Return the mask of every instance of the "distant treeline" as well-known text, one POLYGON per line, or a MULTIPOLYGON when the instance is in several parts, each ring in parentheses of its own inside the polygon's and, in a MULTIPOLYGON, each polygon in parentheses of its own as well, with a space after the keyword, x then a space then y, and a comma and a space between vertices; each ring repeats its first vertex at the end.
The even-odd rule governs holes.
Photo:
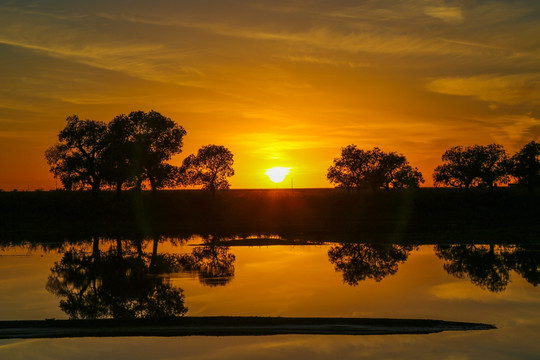
MULTIPOLYGON (((476 145, 467 147, 456 146, 446 150, 442 156, 443 164, 436 167, 433 174, 434 186, 456 187, 467 189, 473 187, 485 187, 491 190, 498 185, 507 184, 512 181, 526 187, 531 191, 536 187, 540 186, 540 144, 532 140, 513 156, 509 156, 501 144, 491 144, 486 146, 476 145)), ((398 154, 394 152, 386 153, 377 148, 367 151, 359 149, 354 145, 350 145, 342 149, 341 157, 334 159, 334 165, 329 168, 327 178, 339 187, 353 188, 389 189, 417 187, 424 182, 423 176, 417 169, 410 166, 404 155, 398 154)))
MULTIPOLYGON (((66 126, 58 135, 58 142, 46 151, 45 156, 52 172, 61 182, 64 188, 69 190, 91 188, 95 195, 103 187, 116 189, 119 195, 124 188, 139 190, 147 183, 153 191, 162 188, 172 188, 189 185, 202 185, 203 189, 214 191, 229 188, 228 177, 233 176, 233 155, 225 146, 211 145, 203 146, 197 153, 187 156, 179 168, 166 162, 173 156, 181 152, 186 131, 172 120, 154 111, 148 112, 137 111, 120 115, 107 124, 92 120, 81 120, 75 115, 68 117, 66 126)), ((526 187, 531 191, 540 185, 540 144, 532 140, 513 156, 509 156, 501 144, 477 145, 467 147, 456 146, 446 150, 442 156, 443 163, 435 168, 433 178, 435 186, 455 187, 467 189, 473 187, 484 187, 489 189, 512 182, 526 187)), ((358 149, 355 144, 342 148, 340 157, 336 158, 327 173, 328 180, 337 187, 377 189, 398 189, 419 187, 425 180, 418 168, 411 166, 404 155, 393 152, 385 152, 377 147, 371 150, 358 149)))

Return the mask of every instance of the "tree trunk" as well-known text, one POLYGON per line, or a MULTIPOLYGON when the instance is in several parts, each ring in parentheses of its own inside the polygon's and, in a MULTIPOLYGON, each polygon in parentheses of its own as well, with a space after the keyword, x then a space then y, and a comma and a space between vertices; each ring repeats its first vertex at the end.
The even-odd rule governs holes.
POLYGON ((138 177, 136 181, 134 189, 135 189, 135 191, 140 193, 142 189, 142 178, 140 177, 138 177))
POLYGON ((116 195, 117 199, 121 198, 122 186, 123 182, 121 180, 117 180, 116 185, 116 195))
POLYGON ((100 258, 99 241, 99 237, 97 236, 96 235, 93 239, 93 246, 92 257, 95 259, 93 260, 97 260, 100 258))
POLYGON ((117 237, 116 241, 117 249, 117 257, 120 259, 122 259, 123 256, 122 241, 120 237, 117 237))
POLYGON ((142 242, 144 240, 140 239, 137 239, 136 242, 136 247, 139 261, 141 258, 142 260, 143 255, 142 242))
POLYGON ((98 181, 93 181, 91 185, 92 189, 92 193, 94 197, 97 197, 99 193, 100 189, 100 182, 98 181))
POLYGON ((153 242, 153 246, 150 264, 150 271, 153 273, 157 265, 156 262, 157 258, 157 254, 159 239, 158 237, 155 237, 153 242))
POLYGON ((149 177, 151 188, 152 193, 156 193, 157 191, 157 185, 155 179, 151 177, 149 177))

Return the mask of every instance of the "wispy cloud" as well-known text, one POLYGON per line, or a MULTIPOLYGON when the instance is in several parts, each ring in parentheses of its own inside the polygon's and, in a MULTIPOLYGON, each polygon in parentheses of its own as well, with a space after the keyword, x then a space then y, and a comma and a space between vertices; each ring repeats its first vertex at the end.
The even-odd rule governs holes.
POLYGON ((363 68, 371 66, 369 63, 364 63, 348 61, 334 59, 321 57, 310 55, 288 55, 284 57, 287 60, 295 62, 301 62, 315 64, 324 65, 339 66, 343 66, 353 68, 363 68))
POLYGON ((470 47, 486 48, 487 49, 500 50, 505 51, 509 53, 513 50, 512 49, 507 47, 497 46, 481 43, 477 43, 469 41, 457 40, 441 38, 441 40, 446 42, 448 43, 462 45, 470 47))
MULTIPOLYGON (((115 21, 123 21, 149 25, 190 28, 206 31, 221 36, 278 42, 289 44, 300 44, 326 50, 337 50, 352 53, 365 52, 379 54, 437 54, 441 55, 456 54, 481 54, 466 44, 454 39, 451 45, 442 43, 439 36, 433 36, 429 33, 408 29, 407 18, 403 13, 393 12, 392 18, 400 21, 391 27, 383 28, 376 22, 381 18, 386 20, 390 17, 379 10, 372 9, 366 14, 364 7, 353 11, 362 14, 362 23, 353 22, 357 18, 351 14, 351 10, 320 15, 345 17, 351 19, 350 23, 336 23, 325 21, 318 23, 307 23, 293 30, 289 25, 262 23, 261 25, 236 23, 196 21, 182 18, 163 17, 153 18, 122 14, 122 15, 99 13, 101 17, 115 21)), ((447 21, 455 22, 458 18, 462 19, 460 8, 428 7, 426 11, 431 15, 447 21)), ((486 48, 491 46, 487 43, 486 48)))
MULTIPOLYGON (((154 42, 143 39, 114 35, 115 27, 103 26, 93 29, 76 17, 65 15, 48 14, 44 12, 25 10, 15 16, 6 12, 0 15, 0 44, 21 48, 68 60, 102 69, 121 72, 132 76, 148 80, 175 83, 191 86, 195 86, 196 80, 204 74, 184 60, 191 54, 183 53, 180 48, 173 49, 165 42, 154 42)), ((89 23, 93 20, 91 16, 86 16, 89 23)))
POLYGON ((540 104, 540 73, 524 74, 500 75, 502 74, 481 75, 469 77, 459 77, 435 79, 427 84, 427 88, 431 91, 444 94, 463 96, 471 96, 483 101, 499 103, 511 105, 527 102, 540 104))
POLYGON ((511 115, 504 115, 491 118, 478 119, 484 123, 487 130, 491 135, 495 141, 504 144, 509 144, 516 150, 527 142, 534 140, 540 140, 540 118, 537 118, 529 114, 521 115, 511 115))
POLYGON ((317 149, 334 146, 330 140, 326 142, 316 135, 298 134, 290 134, 274 132, 259 132, 257 133, 243 133, 235 135, 232 135, 227 138, 228 142, 251 149, 256 153, 266 153, 278 151, 285 152, 292 150, 302 150, 317 149))
POLYGON ((442 20, 449 23, 459 23, 463 21, 463 15, 460 7, 436 6, 427 6, 423 9, 425 14, 442 20))
POLYGON ((324 171, 341 147, 353 143, 369 149, 375 146, 404 153, 412 163, 421 162, 424 171, 431 171, 447 146, 498 141, 512 145, 539 136, 540 74, 540 2, 528 1, 393 0, 377 1, 321 0, 233 0, 222 2, 162 0, 158 3, 97 0, 93 2, 63 1, 37 2, 21 0, 0 7, 0 131, 14 143, 42 131, 52 143, 67 114, 73 114, 106 121, 121 112, 153 108, 177 120, 188 129, 187 150, 209 142, 222 143, 235 150, 235 158, 249 173, 260 159, 287 157, 295 168, 302 164, 312 173, 321 173, 321 183, 308 185, 325 186, 324 171))

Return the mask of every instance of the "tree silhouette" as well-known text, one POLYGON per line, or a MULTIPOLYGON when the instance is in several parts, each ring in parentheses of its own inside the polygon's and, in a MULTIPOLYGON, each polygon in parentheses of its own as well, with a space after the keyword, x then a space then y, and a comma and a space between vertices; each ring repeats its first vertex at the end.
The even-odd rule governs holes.
POLYGON ((99 258, 88 256, 81 251, 72 250, 65 253, 60 261, 53 266, 46 287, 48 291, 61 298, 60 307, 70 318, 75 319, 101 318, 107 315, 107 307, 103 302, 99 292, 100 285, 98 268, 99 258))
POLYGON ((522 277, 529 283, 536 287, 540 282, 540 250, 537 245, 439 245, 435 247, 436 255, 440 258, 446 261, 444 268, 448 273, 461 279, 465 278, 469 278, 472 283, 484 289, 494 292, 500 292, 505 290, 510 281, 510 271, 513 270, 522 277))
POLYGON ((509 182, 509 166, 510 164, 505 150, 501 144, 490 144, 486 146, 481 146, 475 145, 473 148, 479 164, 478 173, 479 171, 478 177, 483 184, 487 185, 490 190, 498 184, 504 184, 509 182))
POLYGON ((477 186, 482 183, 491 189, 499 183, 507 183, 509 179, 508 175, 509 163, 504 148, 498 144, 491 144, 486 146, 476 145, 468 147, 456 146, 446 150, 442 156, 443 164, 436 167, 433 176, 435 186, 449 186, 463 188, 467 189, 471 187, 477 186))
POLYGON ((529 283, 536 287, 540 282, 540 248, 536 245, 525 244, 523 245, 517 245, 514 250, 511 257, 512 268, 529 283))
POLYGON ((102 122, 90 120, 81 120, 75 115, 66 118, 67 123, 65 127, 58 135, 59 142, 45 151, 45 156, 51 172, 61 181, 64 187, 69 190, 75 187, 83 188, 89 185, 95 195, 100 190, 103 174, 103 157, 104 151, 107 146, 106 137, 106 125, 102 122))
MULTIPOLYGON (((155 269, 150 269, 148 257, 141 257, 135 253, 125 254, 118 238, 116 248, 97 256, 95 249, 91 255, 81 250, 71 250, 66 252, 60 261, 53 266, 47 284, 47 290, 61 298, 60 308, 73 319, 114 318, 164 318, 184 315, 188 309, 184 306, 184 298, 182 289, 171 286, 155 269)), ((171 256, 171 262, 177 261, 171 256)), ((168 268, 173 268, 172 263, 168 268)))
POLYGON ((55 177, 59 178, 66 189, 89 186, 97 194, 103 180, 115 187, 119 195, 124 184, 131 183, 140 189, 144 181, 149 181, 152 191, 175 184, 178 168, 166 163, 173 155, 180 153, 186 131, 170 119, 153 110, 148 113, 141 111, 132 112, 128 115, 119 115, 107 125, 102 122, 87 120, 81 120, 75 115, 68 117, 66 126, 59 134, 59 143, 46 150, 45 155, 51 171, 55 177))
POLYGON ((135 125, 128 116, 121 115, 114 118, 107 126, 107 146, 104 156, 105 167, 104 176, 105 180, 115 188, 118 196, 120 196, 124 184, 129 183, 133 184, 137 175, 141 173, 141 164, 137 164, 135 160, 135 146, 134 141, 135 125))
POLYGON ((534 188, 540 186, 540 143, 532 141, 527 144, 517 153, 512 158, 512 168, 511 172, 513 176, 517 178, 519 184, 526 186, 530 193, 534 188))
POLYGON ((234 276, 234 267, 235 255, 229 253, 229 247, 221 245, 219 238, 208 237, 204 239, 204 244, 193 249, 191 254, 185 254, 179 259, 179 263, 184 272, 195 273, 197 274, 200 282, 204 285, 212 287, 217 286, 223 286, 230 282, 234 276))
POLYGON ((494 292, 500 292, 505 290, 510 280, 509 272, 512 268, 511 249, 503 246, 492 245, 437 245, 435 248, 436 256, 446 261, 443 267, 450 274, 460 279, 469 278, 472 283, 484 289, 494 292))
POLYGON ((335 246, 328 251, 329 260, 334 265, 336 272, 343 272, 343 279, 345 283, 355 286, 360 282, 368 279, 372 279, 378 282, 387 276, 395 274, 398 269, 398 264, 406 261, 410 252, 415 248, 412 246, 408 246, 381 244, 344 244, 335 246))
POLYGON ((213 145, 207 145, 199 149, 197 155, 191 155, 184 159, 183 163, 180 169, 180 177, 179 182, 183 185, 203 185, 203 189, 214 191, 217 190, 227 189, 231 186, 226 178, 234 175, 234 171, 232 167, 233 163, 233 155, 228 149, 223 146, 213 145))
POLYGON ((186 131, 170 119, 153 110, 148 113, 141 111, 132 112, 128 115, 117 116, 112 122, 110 128, 116 131, 111 135, 113 145, 125 150, 125 153, 118 154, 119 162, 126 165, 119 167, 117 173, 122 174, 120 181, 131 174, 134 179, 136 188, 140 189, 144 180, 148 180, 153 191, 173 184, 176 177, 176 167, 166 163, 173 155, 178 154, 182 151, 183 141, 186 131), (126 162, 125 155, 128 154, 126 162))
POLYGON ((368 187, 374 190, 382 188, 388 189, 393 188, 418 187, 420 183, 424 182, 422 175, 417 168, 412 168, 409 164, 404 156, 393 152, 385 153, 376 147, 372 150, 365 150, 359 149, 354 145, 350 145, 342 149, 341 157, 334 159, 333 165, 328 169, 327 176, 329 181, 339 187, 354 188, 368 187))

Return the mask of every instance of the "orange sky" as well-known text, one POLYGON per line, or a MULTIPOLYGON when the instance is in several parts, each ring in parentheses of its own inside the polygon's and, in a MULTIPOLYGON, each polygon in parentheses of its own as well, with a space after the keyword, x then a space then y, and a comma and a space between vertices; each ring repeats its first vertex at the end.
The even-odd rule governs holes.
MULTIPOLYGON (((431 174, 445 149, 457 145, 501 143, 512 153, 531 140, 540 140, 540 2, 528 1, 500 1, 478 2, 422 0, 355 1, 335 0, 303 1, 189 1, 165 0, 158 3, 118 1, 1 1, 0 5, 0 189, 55 188, 55 182, 44 160, 43 151, 54 143, 69 114, 107 122, 120 113, 153 109, 181 124, 187 131, 183 153, 171 162, 177 164, 204 144, 226 145, 235 154, 235 175, 231 180, 232 188, 275 187, 263 172, 271 166, 290 167, 295 187, 327 187, 326 171, 342 147, 353 143, 366 150, 378 145, 382 150, 402 153, 423 172, 427 185, 431 185, 431 174)), ((281 186, 291 186, 288 177, 281 186)))

